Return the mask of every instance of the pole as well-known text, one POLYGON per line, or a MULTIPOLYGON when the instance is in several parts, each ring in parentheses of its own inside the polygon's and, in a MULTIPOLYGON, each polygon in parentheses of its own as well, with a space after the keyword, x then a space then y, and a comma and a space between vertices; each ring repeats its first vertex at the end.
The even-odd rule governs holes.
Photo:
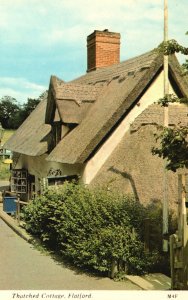
MULTIPOLYGON (((169 87, 168 70, 168 55, 164 55, 164 96, 168 95, 169 93, 169 87)), ((168 0, 164 0, 164 42, 167 42, 168 40, 168 0)), ((166 126, 168 126, 168 107, 169 106, 165 107, 164 124, 166 126)))
MULTIPOLYGON (((163 208, 163 251, 166 252, 168 251, 168 238, 167 240, 168 232, 168 179, 166 167, 166 163, 165 161, 164 170, 164 189, 163 208)), ((164 96, 168 96, 169 94, 169 88, 168 69, 168 55, 164 55, 164 96)), ((164 42, 168 42, 168 0, 164 0, 164 42)), ((168 122, 169 124, 168 117, 168 107, 164 107, 164 127, 168 127, 168 122)))
POLYGON ((20 224, 20 196, 21 195, 17 194, 17 202, 16 200, 17 206, 17 217, 16 215, 17 218, 17 222, 19 226, 20 224))

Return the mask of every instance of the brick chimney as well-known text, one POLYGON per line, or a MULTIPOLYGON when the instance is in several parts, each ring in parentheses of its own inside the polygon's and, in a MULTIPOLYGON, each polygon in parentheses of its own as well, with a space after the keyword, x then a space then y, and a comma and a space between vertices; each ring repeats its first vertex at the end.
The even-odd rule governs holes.
POLYGON ((108 29, 103 30, 105 31, 100 31, 96 30, 91 34, 87 37, 87 72, 88 72, 104 67, 119 63, 120 61, 120 35, 119 33, 109 32, 108 29))

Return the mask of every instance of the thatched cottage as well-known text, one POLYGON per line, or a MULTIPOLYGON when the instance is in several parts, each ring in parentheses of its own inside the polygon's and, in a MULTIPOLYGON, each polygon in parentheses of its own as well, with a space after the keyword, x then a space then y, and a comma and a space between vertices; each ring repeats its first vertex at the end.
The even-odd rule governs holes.
MULTIPOLYGON (((12 190, 21 189, 21 181, 17 175, 28 179, 27 190, 30 198, 33 191, 40 192, 46 185, 59 184, 68 179, 76 178, 86 184, 93 186, 103 186, 127 193, 132 193, 143 203, 163 198, 163 187, 164 163, 162 159, 152 155, 151 148, 156 144, 154 134, 157 130, 157 126, 164 123, 164 109, 155 102, 163 96, 163 56, 155 51, 148 52, 137 57, 120 62, 120 35, 116 33, 105 31, 95 31, 87 37, 88 61, 88 68, 86 74, 68 83, 54 76, 51 77, 47 99, 43 100, 4 146, 14 152, 12 190)), ((174 55, 169 58, 169 70, 170 92, 180 97, 188 95, 188 83, 182 75, 180 65, 174 55)), ((179 122, 187 123, 188 108, 182 104, 170 104, 169 109, 169 126, 179 122)), ((171 203, 175 202, 177 195, 177 173, 168 172, 169 199, 171 203)))

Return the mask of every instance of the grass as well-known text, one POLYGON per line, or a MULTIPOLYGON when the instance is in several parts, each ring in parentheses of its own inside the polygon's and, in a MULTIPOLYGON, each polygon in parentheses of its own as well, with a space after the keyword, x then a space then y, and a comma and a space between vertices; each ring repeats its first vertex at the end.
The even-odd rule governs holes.
MULTIPOLYGON (((4 160, 1 156, 0 158, 0 180, 9 180, 10 176, 10 168, 9 164, 7 164, 3 163, 4 160)), ((5 130, 3 136, 1 144, 3 145, 13 134, 16 131, 14 130, 5 130)))
POLYGON ((0 180, 9 180, 10 176, 10 168, 9 164, 7 164, 3 163, 3 159, 0 158, 0 180))
POLYGON ((2 140, 2 144, 3 144, 12 136, 15 131, 16 130, 5 130, 3 136, 2 140))

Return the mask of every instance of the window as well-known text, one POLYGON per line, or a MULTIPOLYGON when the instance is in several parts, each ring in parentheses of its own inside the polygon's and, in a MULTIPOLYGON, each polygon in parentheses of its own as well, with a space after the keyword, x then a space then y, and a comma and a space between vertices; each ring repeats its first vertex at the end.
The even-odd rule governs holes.
POLYGON ((52 134, 53 148, 58 144, 61 139, 61 122, 54 122, 52 126, 52 134))
POLYGON ((53 177, 51 176, 47 177, 48 185, 49 186, 53 186, 62 185, 65 181, 69 181, 70 182, 74 180, 78 181, 76 180, 78 180, 78 176, 76 175, 72 175, 68 176, 61 176, 53 177))

